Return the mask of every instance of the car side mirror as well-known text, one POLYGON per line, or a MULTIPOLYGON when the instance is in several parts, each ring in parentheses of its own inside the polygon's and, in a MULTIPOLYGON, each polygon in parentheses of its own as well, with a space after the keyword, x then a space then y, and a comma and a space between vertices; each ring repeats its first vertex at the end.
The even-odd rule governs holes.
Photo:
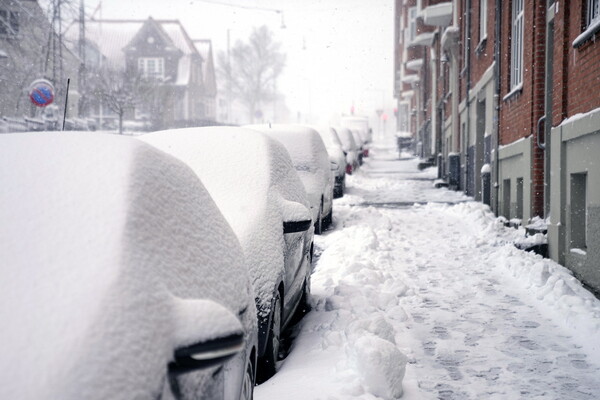
POLYGON ((224 363, 242 350, 244 346, 244 336, 242 332, 206 341, 188 346, 175 350, 174 357, 174 361, 169 364, 169 372, 178 374, 207 368, 224 363))
POLYGON ((283 224, 283 232, 284 234, 301 232, 306 231, 312 226, 312 220, 301 220, 299 221, 284 221, 283 224))
POLYGON ((225 362, 240 352, 244 347, 244 330, 239 320, 231 311, 215 301, 204 299, 185 299, 175 298, 173 312, 174 352, 173 357, 168 366, 170 373, 178 374, 208 368, 225 362))

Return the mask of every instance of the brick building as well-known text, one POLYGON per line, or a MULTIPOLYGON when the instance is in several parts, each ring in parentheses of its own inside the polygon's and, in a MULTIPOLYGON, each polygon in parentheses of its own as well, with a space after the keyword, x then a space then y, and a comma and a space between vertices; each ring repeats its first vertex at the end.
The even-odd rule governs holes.
POLYGON ((549 255, 572 270, 586 284, 600 292, 600 163, 595 160, 600 149, 600 30, 600 0, 577 0, 566 2, 551 0, 456 0, 452 1, 396 0, 395 95, 398 100, 398 130, 411 132, 418 143, 417 154, 424 158, 435 156, 440 176, 452 187, 490 205, 497 214, 524 226, 538 216, 547 223, 549 255))

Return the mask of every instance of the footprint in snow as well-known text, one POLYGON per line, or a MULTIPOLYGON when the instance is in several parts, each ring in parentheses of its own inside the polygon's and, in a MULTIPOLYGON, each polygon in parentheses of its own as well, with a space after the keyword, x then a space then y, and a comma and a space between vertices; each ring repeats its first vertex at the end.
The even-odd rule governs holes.
POLYGON ((434 335, 438 337, 440 339, 445 340, 449 338, 450 336, 447 329, 445 327, 441 326, 434 326, 432 330, 434 335))

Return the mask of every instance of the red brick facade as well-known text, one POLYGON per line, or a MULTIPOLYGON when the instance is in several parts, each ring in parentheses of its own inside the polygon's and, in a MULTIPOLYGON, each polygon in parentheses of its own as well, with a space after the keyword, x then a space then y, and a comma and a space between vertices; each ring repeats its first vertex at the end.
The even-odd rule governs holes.
POLYGON ((594 109, 600 107, 600 45, 598 41, 600 34, 597 33, 578 48, 573 47, 573 41, 584 31, 586 0, 573 0, 567 8, 560 4, 554 18, 554 32, 555 38, 553 84, 553 105, 552 126, 557 126, 565 119, 578 113, 584 113, 594 109))

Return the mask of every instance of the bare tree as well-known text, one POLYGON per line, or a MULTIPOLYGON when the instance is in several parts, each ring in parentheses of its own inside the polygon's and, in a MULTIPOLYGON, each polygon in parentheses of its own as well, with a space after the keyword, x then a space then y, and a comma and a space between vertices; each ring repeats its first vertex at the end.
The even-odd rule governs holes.
POLYGON ((273 34, 265 25, 258 28, 254 28, 247 42, 237 41, 229 53, 220 52, 218 56, 218 72, 227 90, 231 91, 228 95, 232 96, 246 107, 253 122, 257 112, 263 104, 274 101, 276 97, 276 82, 284 67, 286 56, 281 50, 281 44, 274 41, 273 34))
POLYGON ((109 68, 103 68, 95 74, 96 79, 92 84, 92 91, 94 96, 118 116, 118 130, 119 134, 123 134, 123 119, 126 112, 134 109, 140 103, 139 99, 142 97, 145 90, 144 83, 139 73, 129 70, 122 71, 109 68))

